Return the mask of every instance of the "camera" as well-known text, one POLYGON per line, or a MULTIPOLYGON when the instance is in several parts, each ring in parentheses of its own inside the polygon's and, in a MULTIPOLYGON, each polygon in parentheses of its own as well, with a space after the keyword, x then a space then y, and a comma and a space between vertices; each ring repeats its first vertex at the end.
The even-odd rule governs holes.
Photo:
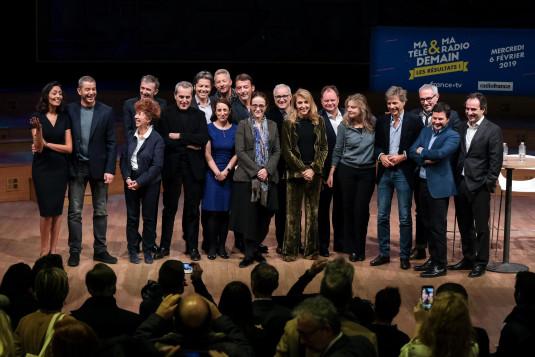
POLYGON ((427 310, 431 309, 433 303, 434 295, 434 287, 430 285, 423 285, 421 289, 421 305, 424 310, 427 310))

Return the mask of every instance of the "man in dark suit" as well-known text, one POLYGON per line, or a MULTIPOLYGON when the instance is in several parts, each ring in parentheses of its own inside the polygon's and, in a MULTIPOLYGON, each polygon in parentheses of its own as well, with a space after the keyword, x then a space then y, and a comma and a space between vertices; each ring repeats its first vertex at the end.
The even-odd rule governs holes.
MULTIPOLYGON (((420 107, 411 110, 411 113, 419 117, 424 127, 431 126, 431 122, 432 110, 438 101, 440 97, 438 89, 434 84, 425 84, 420 87, 418 92, 419 96, 420 107)), ((411 253, 411 259, 426 259, 426 249, 428 242, 428 238, 426 235, 422 218, 423 214, 419 212, 421 211, 419 204, 419 180, 416 180, 414 187, 414 199, 416 206, 416 213, 415 217, 416 221, 415 246, 411 253)), ((458 132, 461 125, 461 121, 458 114, 455 110, 450 110, 450 115, 448 123, 449 127, 458 132)), ((456 166, 457 157, 457 153, 451 157, 454 166, 456 166)))
MULTIPOLYGON (((291 101, 292 95, 291 88, 285 84, 278 84, 274 87, 273 92, 274 102, 275 106, 271 108, 267 114, 268 119, 274 121, 277 125, 279 136, 282 132, 283 121, 287 119, 288 114, 291 109, 291 101)), ((278 210, 275 213, 275 222, 277 246, 276 251, 278 254, 282 254, 282 248, 284 239, 286 220, 286 204, 279 204, 278 210)), ((284 176, 286 169, 286 163, 281 155, 277 167, 279 175, 279 182, 277 191, 278 197, 278 202, 286 202, 286 179, 284 176)))
POLYGON ((150 74, 148 75, 144 75, 141 79, 139 90, 140 91, 140 95, 126 100, 123 105, 123 115, 125 142, 127 143, 129 139, 133 136, 136 130, 135 121, 135 114, 136 114, 134 105, 139 100, 145 98, 156 100, 160 106, 161 110, 163 111, 167 105, 166 100, 155 96, 158 94, 160 84, 158 78, 150 74))
POLYGON ((494 191, 497 179, 502 166, 503 159, 502 132, 500 127, 486 119, 487 99, 482 93, 475 92, 468 95, 465 104, 465 113, 468 119, 467 123, 462 125, 460 130, 461 142, 457 169, 458 189, 459 193, 455 202, 456 212, 462 243, 463 259, 459 262, 447 267, 453 270, 471 270, 468 277, 478 277, 484 274, 489 260, 489 234, 490 194, 494 191))
POLYGON ((255 90, 255 86, 252 77, 248 74, 242 73, 237 75, 234 82, 235 84, 235 91, 237 95, 237 100, 231 103, 232 107, 232 119, 233 123, 239 123, 239 121, 249 118, 249 112, 251 104, 252 95, 255 90))
POLYGON ((86 275, 85 282, 91 297, 84 302, 80 308, 71 312, 71 315, 80 321, 87 323, 95 332, 100 339, 104 339, 118 336, 123 334, 132 335, 142 320, 139 315, 127 310, 119 308, 114 297, 116 290, 116 286, 117 278, 113 270, 105 264, 97 263, 86 275))
POLYGON ((114 265, 118 260, 108 253, 106 245, 107 215, 107 196, 108 186, 114 178, 116 163, 116 150, 115 127, 112 108, 96 100, 96 80, 89 76, 84 76, 79 79, 77 91, 81 99, 80 102, 70 103, 67 107, 67 111, 71 119, 73 143, 73 151, 70 162, 69 198, 68 219, 69 239, 68 237, 70 255, 68 262, 69 267, 79 265, 82 242, 82 212, 86 186, 89 181, 91 190, 93 206, 94 260, 114 265))
POLYGON ((449 198, 457 193, 451 161, 451 157, 458 150, 460 139, 458 133, 449 127, 450 106, 439 101, 432 109, 432 126, 423 128, 418 138, 410 148, 409 157, 418 164, 418 179, 420 187, 418 200, 424 226, 424 233, 429 239, 430 260, 422 265, 415 266, 415 270, 422 271, 421 277, 434 277, 446 275, 447 254, 446 235, 449 198))
POLYGON ((339 92, 335 85, 327 85, 321 89, 321 102, 322 108, 319 112, 325 123, 328 147, 328 152, 323 169, 322 173, 324 181, 320 195, 318 214, 318 228, 319 234, 320 256, 329 257, 330 232, 331 220, 331 201, 333 202, 332 217, 332 221, 334 234, 333 245, 334 251, 340 252, 353 253, 343 248, 343 215, 340 211, 341 207, 341 199, 338 185, 336 185, 336 179, 332 188, 325 184, 328 178, 331 166, 332 154, 336 143, 337 129, 343 118, 344 110, 339 107, 339 92))
POLYGON ((369 263, 374 266, 390 263, 390 215, 393 192, 396 191, 398 204, 400 235, 400 267, 405 270, 410 268, 409 259, 412 241, 412 223, 411 210, 415 165, 414 161, 408 159, 408 150, 418 136, 423 126, 419 118, 409 112, 405 112, 404 108, 407 101, 407 91, 401 87, 393 86, 387 90, 385 95, 388 113, 377 120, 375 138, 375 154, 378 160, 377 182, 378 216, 377 220, 378 230, 378 236, 380 252, 378 256, 369 263))
POLYGON ((195 261, 201 260, 198 248, 199 220, 199 206, 202 196, 203 183, 206 167, 204 155, 204 147, 208 140, 208 131, 205 116, 203 112, 191 106, 193 94, 193 85, 189 82, 183 81, 176 84, 174 96, 176 101, 176 105, 169 105, 163 113, 158 125, 158 130, 165 142, 164 166, 162 171, 163 197, 162 229, 160 245, 160 249, 153 258, 160 259, 169 255, 174 225, 182 183, 184 187, 184 206, 182 220, 182 228, 186 245, 186 253, 195 261))
POLYGON ((286 322, 292 318, 291 310, 274 302, 272 298, 273 292, 278 288, 279 282, 279 273, 275 267, 266 263, 256 264, 256 266, 251 272, 251 289, 254 296, 253 307, 253 312, 254 324, 262 326, 262 330, 266 332, 265 351, 265 356, 273 356, 278 342, 283 333, 286 322))

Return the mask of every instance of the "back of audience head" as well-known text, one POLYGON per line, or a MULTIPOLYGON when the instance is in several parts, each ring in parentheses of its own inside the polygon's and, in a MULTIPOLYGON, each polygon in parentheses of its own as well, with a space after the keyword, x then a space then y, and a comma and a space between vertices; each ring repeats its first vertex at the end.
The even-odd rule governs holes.
POLYGON ((63 319, 55 324, 54 337, 52 340, 52 353, 54 357, 69 357, 73 356, 80 357, 91 357, 97 355, 98 343, 97 336, 90 326, 83 322, 69 318, 67 319, 63 319))
POLYGON ((326 264, 324 274, 329 275, 333 273, 339 273, 347 277, 348 280, 353 281, 355 269, 353 265, 348 262, 343 256, 340 256, 330 261, 326 264))
POLYGON ((163 263, 159 270, 158 282, 160 285, 164 294, 164 295, 173 294, 182 294, 184 290, 184 281, 185 277, 183 264, 181 261, 170 259, 163 263))
POLYGON ((65 271, 55 267, 50 268, 45 268, 38 273, 35 280, 34 291, 39 309, 46 311, 60 311, 62 308, 69 291, 68 277, 65 271))
POLYGON ((347 276, 339 272, 334 272, 330 274, 325 274, 321 282, 320 289, 320 294, 324 297, 330 300, 340 312, 346 309, 353 295, 352 290, 352 283, 347 276))
POLYGON ((399 290, 397 287, 387 287, 379 291, 378 291, 375 297, 375 313, 377 322, 385 322, 390 324, 399 312, 401 304, 401 298, 399 290))
POLYGON ((15 342, 12 330, 11 329, 11 323, 8 315, 0 308, 0 356, 4 357, 5 356, 7 357, 16 356, 15 349, 15 342))
POLYGON ((436 295, 446 292, 450 292, 459 294, 464 297, 467 302, 468 302, 468 293, 466 289, 460 284, 452 282, 448 282, 439 286, 436 291, 436 295))
POLYGON ((278 288, 279 284, 279 274, 276 268, 270 264, 264 263, 260 263, 255 266, 251 272, 251 289, 255 297, 271 297, 274 291, 278 288))
POLYGON ((430 348, 433 356, 439 357, 446 356, 465 356, 469 354, 473 340, 473 330, 467 303, 464 297, 460 294, 452 292, 444 292, 436 295, 431 309, 428 316, 423 322, 419 332, 419 337, 422 343, 430 348))
POLYGON ((221 313, 231 318, 235 323, 239 323, 251 321, 252 317, 252 298, 251 293, 247 285, 240 281, 231 281, 223 289, 218 307, 221 313))
POLYGON ((61 255, 57 254, 47 254, 37 259, 32 268, 32 272, 34 279, 41 270, 45 268, 50 268, 55 267, 64 270, 63 260, 61 255))
POLYGON ((323 351, 329 344, 341 331, 341 322, 338 312, 332 302, 321 296, 317 296, 305 300, 294 309, 293 314, 297 321, 297 330, 299 334, 300 341, 309 348, 318 352, 323 351))
POLYGON ((179 325, 184 327, 183 333, 190 335, 196 335, 197 332, 201 334, 207 331, 209 327, 211 319, 210 307, 203 297, 197 294, 190 294, 180 297, 178 304, 178 308, 176 309, 177 319, 175 320, 179 325))
POLYGON ((20 262, 12 265, 8 268, 3 277, 0 286, 0 293, 4 294, 8 296, 18 296, 31 291, 33 282, 33 278, 32 271, 29 265, 25 263, 20 262))
POLYGON ((514 295, 517 305, 535 305, 535 273, 526 271, 524 272, 520 272, 516 274, 515 289, 514 295))
POLYGON ((117 277, 115 273, 108 265, 101 263, 97 263, 93 268, 87 272, 85 280, 86 285, 89 292, 92 296, 101 296, 110 297, 114 295, 116 291, 116 287, 117 277))

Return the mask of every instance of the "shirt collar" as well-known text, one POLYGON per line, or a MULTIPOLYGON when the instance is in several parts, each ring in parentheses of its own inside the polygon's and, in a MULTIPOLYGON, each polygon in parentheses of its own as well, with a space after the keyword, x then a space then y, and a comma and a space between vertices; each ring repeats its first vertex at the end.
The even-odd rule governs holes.
POLYGON ((486 118, 484 116, 476 122, 473 126, 468 122, 467 123, 469 128, 474 129, 476 129, 481 125, 482 121, 486 118))
MULTIPOLYGON (((401 123, 403 120, 404 115, 404 111, 402 112, 401 113, 399 118, 401 123)), ((394 120, 393 116, 391 114, 390 116, 390 123, 392 124, 394 120)))
MULTIPOLYGON (((195 95, 195 100, 198 106, 202 105, 201 104, 201 102, 197 95, 195 95)), ((211 103, 210 97, 208 97, 207 105, 210 105, 211 103)))
POLYGON ((336 115, 331 115, 330 113, 326 111, 327 117, 331 120, 336 120, 337 117, 342 115, 341 114, 341 113, 339 109, 337 109, 336 115))
POLYGON ((140 136, 137 128, 134 134, 135 137, 139 140, 144 140, 149 137, 152 131, 153 127, 154 126, 150 125, 146 133, 142 136, 140 136))

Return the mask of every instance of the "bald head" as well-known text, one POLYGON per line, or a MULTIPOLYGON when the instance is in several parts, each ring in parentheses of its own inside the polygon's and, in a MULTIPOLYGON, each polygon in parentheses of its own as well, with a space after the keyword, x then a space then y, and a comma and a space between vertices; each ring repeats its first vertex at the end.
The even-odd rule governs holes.
POLYGON ((207 302, 200 295, 196 294, 190 294, 192 295, 183 296, 180 300, 179 307, 179 314, 184 326, 195 329, 201 327, 210 317, 210 309, 207 302))

